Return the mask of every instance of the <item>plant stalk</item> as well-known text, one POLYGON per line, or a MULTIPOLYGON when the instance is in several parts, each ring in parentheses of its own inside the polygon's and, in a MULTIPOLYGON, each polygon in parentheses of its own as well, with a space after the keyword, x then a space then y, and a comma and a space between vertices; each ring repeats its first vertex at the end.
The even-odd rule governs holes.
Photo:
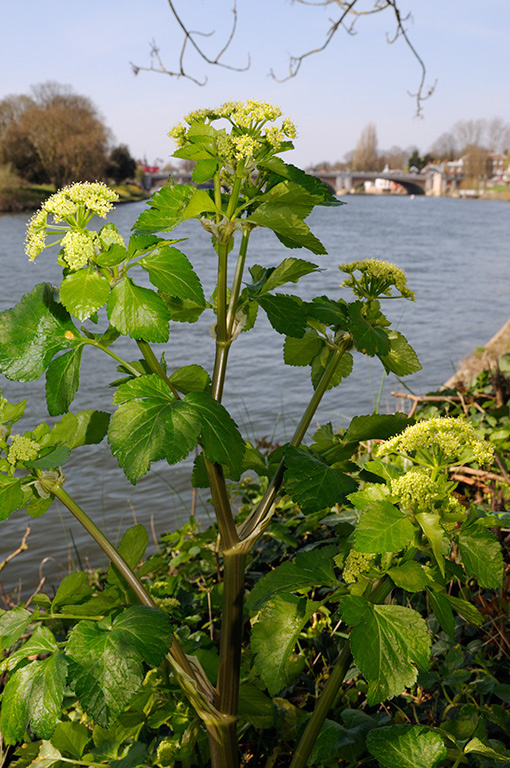
MULTIPOLYGON (((315 391, 289 443, 294 447, 298 447, 304 438, 313 417, 329 385, 342 356, 351 345, 350 337, 333 352, 315 391)), ((257 509, 246 520, 239 530, 241 541, 248 537, 270 516, 270 512, 281 486, 285 467, 284 461, 282 459, 257 509)))
POLYGON ((174 387, 149 344, 144 340, 138 339, 136 342, 144 358, 152 371, 162 379, 163 379, 170 389, 176 399, 180 399, 180 395, 174 387))
POLYGON ((337 698, 339 689, 352 662, 352 656, 350 648, 350 642, 347 641, 341 652, 326 684, 320 696, 303 734, 294 753, 289 768, 305 768, 313 747, 329 711, 337 698))

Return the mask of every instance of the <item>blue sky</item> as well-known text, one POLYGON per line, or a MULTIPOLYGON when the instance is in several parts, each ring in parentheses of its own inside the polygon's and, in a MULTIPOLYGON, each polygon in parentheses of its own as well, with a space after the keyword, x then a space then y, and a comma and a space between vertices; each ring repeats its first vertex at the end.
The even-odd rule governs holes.
MULTIPOLYGON (((229 99, 258 98, 276 103, 295 120, 299 134, 294 152, 287 159, 302 165, 341 158, 354 147, 363 127, 370 121, 376 124, 380 148, 416 145, 423 152, 457 120, 499 116, 510 122, 508 79, 510 71, 510 1, 501 0, 401 0, 402 10, 412 12, 413 22, 408 24, 410 38, 427 65, 429 85, 438 80, 435 96, 424 104, 424 118, 416 119, 414 102, 407 92, 416 90, 420 75, 419 68, 402 40, 388 46, 385 36, 394 30, 389 12, 361 19, 355 37, 341 31, 326 52, 307 59, 298 77, 280 85, 267 75, 271 67, 282 76, 287 72, 289 54, 299 54, 322 43, 336 5, 327 8, 302 5, 286 0, 238 0, 239 16, 238 34, 224 61, 243 67, 249 50, 252 68, 243 73, 209 67, 191 55, 188 60, 188 70, 198 78, 208 75, 208 85, 199 88, 188 80, 142 72, 135 78, 128 63, 149 64, 149 41, 155 37, 168 68, 177 66, 181 39, 165 0, 91 0, 83 4, 64 0, 25 0, 21 3, 4 3, 1 12, 4 30, 0 52, 0 98, 11 93, 27 93, 31 85, 49 80, 67 84, 93 100, 119 143, 127 143, 135 156, 166 161, 174 148, 165 131, 189 111, 202 106, 213 106, 229 99)), ((176 0, 193 29, 218 32, 204 41, 212 56, 223 43, 231 14, 229 0, 176 0)))

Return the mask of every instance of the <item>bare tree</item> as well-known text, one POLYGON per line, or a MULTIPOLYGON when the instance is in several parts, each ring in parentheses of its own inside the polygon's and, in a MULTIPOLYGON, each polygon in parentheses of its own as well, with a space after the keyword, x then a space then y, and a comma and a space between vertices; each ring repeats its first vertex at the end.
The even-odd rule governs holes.
MULTIPOLYGON (((416 100, 416 115, 421 115, 424 101, 432 95, 437 83, 426 86, 426 65, 409 38, 408 27, 412 20, 411 14, 403 15, 399 6, 399 0, 365 0, 365 6, 362 0, 292 0, 303 5, 332 7, 336 13, 335 18, 329 20, 330 26, 319 43, 300 54, 290 56, 288 72, 284 76, 280 76, 270 69, 270 74, 275 80, 282 82, 296 76, 307 58, 324 51, 332 43, 340 29, 351 35, 356 33, 359 20, 372 15, 387 12, 392 21, 392 34, 387 36, 387 40, 391 45, 401 38, 419 66, 419 81, 415 92, 408 94, 416 100)), ((218 66, 237 71, 244 71, 250 67, 249 54, 247 62, 240 65, 226 64, 224 59, 236 35, 238 17, 237 0, 232 0, 230 25, 221 45, 215 55, 207 54, 203 40, 214 35, 214 31, 207 32, 191 30, 184 20, 183 14, 178 10, 176 0, 167 0, 170 12, 183 35, 183 41, 178 56, 178 62, 172 67, 168 67, 163 61, 159 47, 154 39, 150 44, 150 66, 143 66, 130 62, 135 75, 142 71, 152 71, 179 78, 184 76, 199 85, 204 85, 208 79, 206 75, 199 77, 191 73, 189 66, 189 55, 192 51, 206 66, 218 66)))
POLYGON ((33 97, 27 108, 11 118, 0 139, 0 159, 8 160, 23 177, 32 181, 49 180, 58 187, 76 180, 93 180, 103 177, 108 154, 109 132, 91 101, 86 97, 74 93, 69 87, 50 82, 33 88, 33 97))
POLYGON ((377 140, 376 127, 374 123, 370 123, 365 126, 362 132, 359 140, 354 151, 352 165, 352 170, 376 171, 382 169, 381 161, 377 149, 377 140))
POLYGON ((450 132, 444 132, 435 140, 430 149, 430 152, 436 159, 450 161, 454 160, 458 153, 458 147, 456 137, 450 132))

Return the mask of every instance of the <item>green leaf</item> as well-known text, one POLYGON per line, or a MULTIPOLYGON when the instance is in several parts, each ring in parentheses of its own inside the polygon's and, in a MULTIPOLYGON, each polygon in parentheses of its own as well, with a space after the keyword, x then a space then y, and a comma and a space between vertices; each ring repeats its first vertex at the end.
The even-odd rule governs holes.
POLYGON ((53 653, 59 649, 52 632, 44 626, 38 626, 29 639, 24 645, 5 659, 4 664, 6 669, 13 669, 21 659, 25 659, 31 656, 36 656, 40 654, 44 654, 53 653))
POLYGON ((67 412, 75 396, 79 386, 80 367, 83 349, 83 344, 69 351, 65 352, 51 361, 46 372, 46 399, 48 412, 52 417, 67 412))
POLYGON ((147 755, 148 749, 147 745, 141 742, 133 742, 128 747, 127 751, 121 759, 117 760, 110 760, 110 768, 137 768, 147 764, 145 759, 147 755))
POLYGON ((213 158, 199 160, 193 169, 192 176, 193 181, 198 184, 204 183, 212 179, 218 168, 218 162, 213 158))
POLYGON ((385 440, 401 432, 414 421, 404 413, 397 412, 393 414, 375 414, 357 416, 352 419, 344 436, 345 442, 353 442, 357 443, 371 439, 380 439, 385 440))
POLYGON ((0 521, 7 519, 11 513, 23 507, 25 502, 23 490, 19 479, 5 475, 0 474, 0 521))
POLYGON ((325 296, 320 296, 313 299, 307 306, 309 317, 314 318, 328 325, 338 328, 346 329, 348 324, 347 304, 344 300, 335 301, 325 296))
POLYGON ((444 555, 448 553, 449 545, 443 528, 441 527, 438 515, 432 512, 422 512, 415 515, 416 519, 423 531, 431 547, 435 559, 441 573, 444 577, 445 573, 444 555))
POLYGON ((192 218, 198 218, 203 213, 215 213, 217 209, 213 199, 208 191, 204 189, 195 189, 183 213, 183 221, 192 218))
POLYGON ((34 460, 24 462, 25 466, 28 467, 43 470, 54 469, 63 466, 70 456, 71 449, 66 445, 59 445, 54 448, 47 450, 34 460))
POLYGON ((454 638, 455 626, 455 622, 452 608, 448 600, 446 595, 441 592, 436 592, 431 589, 427 590, 431 608, 439 624, 445 633, 452 639, 454 638))
POLYGON ((40 377, 56 353, 62 350, 73 347, 79 339, 79 333, 73 324, 67 311, 56 299, 56 288, 47 283, 36 285, 31 293, 26 294, 17 305, 10 309, 0 313, 0 370, 7 378, 24 382, 34 380, 40 377))
POLYGON ((284 343, 283 352, 284 361, 287 365, 294 366, 306 366, 311 364, 314 359, 321 351, 326 341, 313 329, 307 327, 302 338, 287 336, 284 343))
POLYGON ((116 284, 112 290, 107 303, 107 313, 111 324, 124 335, 128 335, 135 339, 143 339, 150 342, 164 342, 168 340, 169 333, 168 326, 170 316, 165 301, 152 290, 137 285, 128 277, 124 277, 116 284))
POLYGON ((385 768, 435 768, 444 762, 447 758, 447 751, 440 734, 423 726, 403 725, 392 725, 372 730, 367 736, 367 745, 369 750, 385 768))
POLYGON ((190 300, 184 300, 161 294, 162 297, 166 304, 172 321, 177 322, 195 323, 204 311, 206 307, 202 304, 198 304, 190 300))
POLYGON ((298 554, 293 561, 286 561, 272 570, 261 579, 256 582, 247 599, 247 607, 250 612, 258 611, 273 595, 283 592, 292 592, 313 587, 331 587, 337 584, 337 580, 334 569, 333 558, 338 552, 338 547, 334 544, 298 554))
POLYGON ((55 424, 49 433, 45 435, 40 444, 44 447, 64 443, 72 450, 78 447, 100 443, 106 435, 110 418, 110 413, 89 409, 75 413, 66 414, 60 421, 55 424))
POLYGON ((69 755, 74 758, 80 760, 91 737, 90 730, 84 725, 78 722, 70 721, 64 721, 58 723, 51 738, 52 745, 62 753, 69 755))
POLYGON ((0 615, 0 651, 6 650, 10 647, 18 640, 30 623, 32 619, 31 614, 25 609, 20 607, 16 607, 0 615))
POLYGON ((286 163, 280 158, 273 155, 259 162, 261 166, 269 169, 274 173, 299 185, 315 197, 317 205, 337 206, 346 204, 337 199, 334 195, 330 187, 315 176, 310 175, 294 165, 286 163))
POLYGON ((169 380, 178 391, 184 394, 194 391, 207 391, 210 386, 210 377, 205 369, 198 365, 192 364, 178 369, 169 376, 169 380))
POLYGON ((506 749, 504 753, 497 752, 493 747, 486 744, 479 739, 475 737, 466 744, 464 748, 464 753, 472 753, 481 754, 488 758, 495 760, 506 762, 510 762, 510 752, 506 749))
POLYGON ((70 660, 69 667, 71 681, 85 711, 104 727, 109 727, 127 705, 143 681, 142 659, 152 666, 159 664, 169 647, 173 631, 168 616, 158 610, 143 606, 133 606, 120 613, 110 627, 101 622, 81 621, 74 627, 69 636, 67 654, 70 660))
MULTIPOLYGON (((350 352, 344 351, 341 356, 331 379, 327 387, 327 391, 339 385, 343 379, 348 377, 352 371, 353 365, 353 358, 350 352)), ((320 353, 312 362, 311 371, 311 378, 314 389, 317 389, 333 353, 330 349, 324 347, 320 353)))
POLYGON ((16 404, 11 403, 0 397, 0 424, 11 424, 15 423, 21 419, 24 413, 26 406, 26 399, 24 399, 20 402, 16 404))
POLYGON ((357 486, 356 481, 336 469, 331 468, 324 462, 304 450, 289 446, 285 453, 285 468, 284 479, 286 492, 301 508, 304 513, 312 512, 324 509, 344 500, 347 495, 355 490, 357 486))
POLYGON ((501 547, 495 536, 487 529, 479 527, 461 530, 457 539, 462 561, 468 575, 474 576, 482 587, 498 589, 502 586, 504 565, 501 547))
POLYGON ((154 233, 170 231, 176 227, 183 219, 184 212, 196 189, 193 185, 173 185, 166 185, 158 192, 153 195, 148 202, 149 209, 143 210, 132 229, 137 233, 154 233))
POLYGON ((365 750, 366 735, 376 726, 376 720, 360 710, 342 710, 341 716, 344 721, 345 725, 329 720, 325 720, 313 748, 307 763, 310 766, 319 766, 335 757, 354 764, 365 750))
POLYGON ((404 376, 419 371, 422 367, 414 350, 401 333, 391 330, 386 332, 390 342, 390 351, 386 354, 380 355, 380 359, 384 366, 387 373, 392 372, 398 376, 404 376))
POLYGON ((255 666, 260 676, 264 682, 271 696, 275 695, 292 681, 292 674, 289 668, 289 660, 301 631, 317 608, 317 603, 289 594, 281 594, 273 597, 269 602, 265 603, 252 628, 251 645, 254 656, 255 666))
POLYGON ((204 455, 210 460, 229 467, 233 479, 239 479, 243 466, 243 456, 245 448, 244 441, 235 423, 224 406, 217 402, 208 392, 191 392, 184 397, 182 402, 188 405, 199 418, 202 425, 200 434, 204 455))
POLYGON ((275 707, 273 701, 261 690, 254 685, 247 683, 241 683, 239 693, 239 713, 241 717, 255 727, 263 729, 270 728, 275 725, 275 707))
POLYGON ((291 206, 276 206, 269 203, 263 203, 249 216, 248 221, 273 230, 277 237, 286 247, 293 248, 305 247, 313 253, 318 255, 327 253, 324 246, 311 232, 307 225, 294 211, 291 206))
MULTIPOLYGON (((143 525, 138 524, 129 528, 124 534, 120 543, 117 548, 119 553, 133 570, 138 566, 148 546, 148 535, 143 525)), ((125 588, 125 581, 114 566, 110 564, 107 574, 107 583, 110 585, 116 585, 125 588)))
POLYGON ((134 605, 124 611, 115 619, 114 626, 115 632, 122 634, 127 643, 137 650, 140 656, 149 666, 156 667, 161 663, 171 644, 174 630, 168 615, 162 611, 148 606, 134 605))
POLYGON ((268 292, 288 282, 297 283, 300 278, 305 275, 310 273, 315 272, 319 269, 318 265, 305 260, 289 257, 284 260, 275 268, 271 271, 267 279, 262 286, 262 292, 268 292))
POLYGON ((415 528, 409 517, 403 513, 387 500, 371 502, 369 509, 363 513, 355 532, 356 551, 367 553, 397 552, 407 547, 413 540, 415 528))
POLYGON ((392 579, 396 586, 401 588, 409 592, 417 592, 421 591, 431 584, 431 579, 427 572, 421 564, 413 560, 401 564, 388 570, 387 573, 392 579))
POLYGON ((126 475, 133 484, 149 470, 151 462, 165 458, 171 465, 184 459, 197 444, 203 424, 202 415, 195 406, 187 402, 186 398, 206 393, 192 393, 183 400, 176 400, 167 386, 155 373, 126 382, 119 387, 114 398, 114 403, 121 403, 111 419, 108 434, 108 438, 113 454, 118 460, 126 475))
POLYGON ((88 318, 102 306, 108 298, 110 291, 110 286, 107 279, 93 267, 86 267, 66 276, 62 282, 59 295, 62 303, 70 313, 82 321, 88 318))
POLYGON ((129 258, 129 254, 126 248, 117 242, 113 242, 108 248, 108 249, 98 255, 94 260, 97 265, 103 267, 108 267, 108 268, 116 266, 129 258))
POLYGON ((161 247, 141 259, 138 263, 148 272, 151 283, 169 296, 192 301, 205 307, 204 293, 199 279, 187 257, 175 247, 161 247))
POLYGON ((369 683, 367 698, 368 704, 373 705, 399 694, 406 688, 414 684, 417 676, 417 667, 424 670, 428 668, 431 642, 426 623, 418 613, 412 609, 396 605, 374 605, 364 598, 358 596, 350 595, 343 598, 338 607, 343 620, 353 627, 350 640, 351 648, 356 665, 369 683))
POLYGON ((81 621, 70 631, 67 647, 67 654, 69 661, 69 678, 84 710, 101 726, 108 727, 121 714, 143 682, 143 668, 139 652, 128 643, 124 631, 115 629, 115 620, 111 629, 104 627, 99 622, 81 621))
POLYGON ((453 596, 445 593, 446 598, 455 611, 467 621, 477 626, 481 626, 485 621, 484 617, 475 607, 465 600, 453 596))
POLYGON ((34 661, 18 670, 10 677, 4 689, 0 719, 0 729, 7 744, 14 744, 23 739, 24 733, 29 724, 33 732, 40 737, 49 739, 61 715, 66 676, 66 661, 59 651, 43 661, 34 661))
POLYGON ((74 604, 78 604, 90 597, 93 593, 93 588, 89 585, 87 573, 81 571, 71 573, 63 578, 52 601, 52 612, 57 612, 60 607, 74 604))
POLYGON ((304 336, 306 325, 306 311, 302 301, 296 297, 290 295, 280 294, 274 295, 265 295, 258 298, 259 305, 263 308, 267 315, 270 323, 277 332, 286 335, 301 338, 304 336))
POLYGON ((379 355, 380 356, 387 355, 390 350, 390 343, 387 332, 383 328, 372 325, 363 313, 365 305, 361 302, 355 302, 348 305, 349 321, 349 330, 352 336, 354 344, 357 350, 369 356, 379 355))

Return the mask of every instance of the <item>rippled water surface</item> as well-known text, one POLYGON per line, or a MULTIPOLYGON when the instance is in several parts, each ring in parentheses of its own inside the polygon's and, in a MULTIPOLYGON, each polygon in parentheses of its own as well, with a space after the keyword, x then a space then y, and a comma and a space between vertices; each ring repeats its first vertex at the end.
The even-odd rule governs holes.
MULTIPOLYGON (((346 198, 348 205, 334 209, 318 209, 308 220, 313 232, 324 242, 329 255, 316 257, 304 251, 287 251, 268 230, 255 231, 248 262, 271 267, 290 254, 317 262, 323 271, 304 277, 299 285, 284 289, 306 299, 323 294, 349 297, 338 288, 342 278, 337 264, 371 256, 391 261, 405 269, 417 301, 387 302, 383 308, 416 350, 424 369, 404 381, 417 394, 435 389, 450 376, 461 359, 485 342, 508 320, 510 287, 510 206, 504 202, 426 198, 357 196, 346 198)), ((175 527, 189 516, 189 461, 174 469, 162 461, 153 465, 153 473, 132 487, 104 445, 76 450, 66 466, 66 488, 115 542, 134 520, 153 527, 156 536, 175 527)), ((308 369, 282 366, 282 337, 275 334, 262 316, 251 333, 243 334, 232 348, 224 401, 249 440, 267 435, 282 440, 289 436, 312 392, 308 369)), ((55 504, 43 518, 32 520, 19 511, 0 524, 0 563, 18 544, 28 520, 31 527, 28 551, 14 559, 2 573, 4 589, 11 589, 22 580, 24 589, 33 588, 44 574, 50 583, 80 555, 82 563, 102 564, 101 553, 64 509, 55 504)), ((27 215, 0 215, 0 312, 14 304, 39 281, 60 281, 61 271, 55 261, 55 249, 45 252, 31 265, 24 255, 23 244, 27 215)), ((373 411, 383 376, 380 364, 358 357, 351 378, 327 394, 316 421, 345 425, 354 414, 373 411)), ((210 316, 193 325, 173 324, 169 344, 157 346, 165 353, 170 369, 194 362, 211 369, 214 345, 207 329, 210 316)), ((115 362, 94 350, 85 349, 80 388, 72 410, 94 407, 111 410, 112 390, 103 384, 116 378, 115 362)), ((215 258, 207 235, 196 222, 187 222, 178 229, 178 236, 190 238, 180 246, 191 260, 209 294, 214 284, 215 258)), ((44 379, 24 385, 0 377, 1 394, 14 401, 27 397, 28 404, 21 428, 29 428, 45 418, 44 379)), ((111 218, 126 237, 144 204, 136 203, 119 206, 111 218)), ((384 383, 380 410, 394 410, 393 389, 403 389, 392 375, 384 383)), ((121 338, 115 348, 126 359, 138 358, 135 342, 121 338)), ((209 511, 206 494, 198 501, 197 514, 206 521, 209 511)))

